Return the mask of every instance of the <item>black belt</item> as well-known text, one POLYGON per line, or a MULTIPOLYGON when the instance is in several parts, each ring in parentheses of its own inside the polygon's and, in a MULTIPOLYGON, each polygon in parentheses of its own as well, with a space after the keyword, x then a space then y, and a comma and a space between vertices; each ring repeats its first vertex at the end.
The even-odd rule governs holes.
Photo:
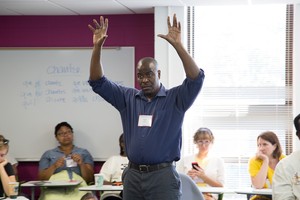
POLYGON ((150 172, 162 169, 173 165, 173 162, 167 162, 158 164, 150 165, 141 165, 135 164, 131 162, 129 162, 129 168, 131 168, 137 170, 141 172, 150 172))

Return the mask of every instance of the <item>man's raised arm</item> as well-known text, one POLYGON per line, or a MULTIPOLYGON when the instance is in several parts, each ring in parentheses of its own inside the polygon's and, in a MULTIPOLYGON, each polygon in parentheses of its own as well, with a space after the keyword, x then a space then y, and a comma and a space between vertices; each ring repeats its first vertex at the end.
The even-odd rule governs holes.
POLYGON ((105 41, 108 36, 107 37, 108 21, 107 17, 104 21, 103 15, 102 17, 101 15, 99 22, 99 24, 94 18, 93 22, 95 27, 89 24, 88 26, 89 28, 93 33, 93 45, 94 45, 92 54, 91 58, 90 69, 90 80, 97 80, 101 78, 104 74, 103 68, 101 62, 101 58, 102 48, 105 41))
POLYGON ((180 22, 177 22, 177 18, 175 13, 173 19, 173 25, 171 25, 170 18, 169 16, 167 20, 168 26, 168 33, 167 35, 159 34, 158 36, 166 40, 174 47, 178 54, 183 64, 185 72, 187 77, 191 79, 195 79, 199 76, 200 70, 194 60, 187 51, 183 45, 181 41, 181 26, 180 22))

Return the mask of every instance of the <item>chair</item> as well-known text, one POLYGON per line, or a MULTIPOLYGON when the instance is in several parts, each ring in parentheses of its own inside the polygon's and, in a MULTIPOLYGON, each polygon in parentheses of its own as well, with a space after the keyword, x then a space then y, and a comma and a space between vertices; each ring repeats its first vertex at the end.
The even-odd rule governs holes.
POLYGON ((190 177, 182 173, 179 173, 181 179, 182 185, 182 200, 204 200, 204 197, 200 191, 198 187, 190 177))

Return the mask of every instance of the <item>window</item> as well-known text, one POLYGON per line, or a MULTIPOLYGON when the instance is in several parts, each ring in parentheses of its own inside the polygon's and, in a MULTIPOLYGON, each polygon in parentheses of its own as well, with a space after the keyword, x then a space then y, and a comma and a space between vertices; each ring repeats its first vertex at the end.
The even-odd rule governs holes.
POLYGON ((207 127, 211 129, 215 136, 214 152, 225 160, 226 188, 248 187, 251 185, 248 173, 248 159, 256 153, 256 137, 263 131, 270 130, 276 133, 280 140, 284 154, 289 154, 292 150, 293 119, 292 112, 292 45, 292 5, 262 5, 258 6, 250 5, 248 6, 219 6, 193 7, 188 9, 189 20, 188 24, 189 36, 188 48, 200 67, 204 69, 206 75, 204 85, 200 94, 193 105, 186 114, 183 127, 183 145, 182 156, 193 154, 196 150, 192 140, 194 132, 200 127, 207 127))

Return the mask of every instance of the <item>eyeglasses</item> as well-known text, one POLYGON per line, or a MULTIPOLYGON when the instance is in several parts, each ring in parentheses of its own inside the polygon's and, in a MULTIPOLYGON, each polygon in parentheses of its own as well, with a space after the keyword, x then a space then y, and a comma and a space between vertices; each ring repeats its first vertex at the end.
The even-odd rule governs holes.
POLYGON ((3 145, 10 143, 9 142, 9 140, 7 139, 2 139, 4 140, 0 140, 0 146, 3 145))
POLYGON ((201 145, 208 145, 212 142, 209 140, 199 140, 195 142, 198 144, 201 145))
POLYGON ((58 131, 57 136, 63 137, 71 135, 73 132, 70 130, 63 132, 59 132, 58 131))

